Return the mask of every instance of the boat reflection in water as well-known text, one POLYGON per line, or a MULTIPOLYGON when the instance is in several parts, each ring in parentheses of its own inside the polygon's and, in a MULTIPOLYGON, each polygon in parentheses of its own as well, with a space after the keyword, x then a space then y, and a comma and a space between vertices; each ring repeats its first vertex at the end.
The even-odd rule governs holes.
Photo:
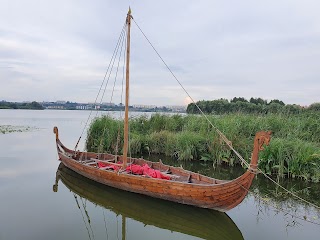
MULTIPOLYGON (((58 190, 58 181, 61 180, 66 187, 76 194, 115 213, 117 215, 122 215, 123 218, 127 217, 133 219, 146 225, 151 225, 159 228, 181 233, 204 239, 234 240, 243 239, 242 234, 238 228, 232 220, 227 214, 213 210, 194 207, 154 198, 121 190, 100 184, 82 176, 66 167, 61 163, 58 168, 56 176, 56 182, 53 188, 54 192, 58 190)), ((124 234, 127 231, 122 229, 124 234)), ((125 224, 122 224, 123 228, 125 228, 125 224)), ((124 235, 121 239, 125 239, 124 235)))

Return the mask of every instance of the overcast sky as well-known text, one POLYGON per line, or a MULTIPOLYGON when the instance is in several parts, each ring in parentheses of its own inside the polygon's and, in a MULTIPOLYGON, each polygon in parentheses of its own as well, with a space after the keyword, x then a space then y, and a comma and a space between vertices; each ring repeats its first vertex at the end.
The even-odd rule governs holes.
MULTIPOLYGON (((186 89, 195 100, 210 100, 222 98, 230 99, 234 97, 260 97, 267 100, 279 99, 289 104, 309 105, 314 102, 320 102, 320 2, 316 0, 271 0, 267 1, 247 0, 225 0, 221 1, 207 0, 164 0, 160 1, 144 0, 89 0, 27 0, 0 0, 0 100, 15 101, 48 101, 65 100, 81 102, 94 102, 124 23, 129 4, 134 18, 186 89)), ((188 101, 187 96, 167 70, 133 23, 132 28, 131 85, 130 104, 182 105, 188 101)), ((120 103, 122 74, 120 72, 112 102, 120 103)), ((106 91, 104 102, 111 101, 110 91, 106 91)), ((108 84, 112 86, 114 78, 108 84)))

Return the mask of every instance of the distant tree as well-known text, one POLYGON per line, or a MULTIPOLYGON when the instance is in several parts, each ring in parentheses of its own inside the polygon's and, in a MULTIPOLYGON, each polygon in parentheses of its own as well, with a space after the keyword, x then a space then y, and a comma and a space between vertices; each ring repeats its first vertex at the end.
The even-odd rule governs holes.
POLYGON ((235 97, 229 102, 233 103, 240 102, 247 102, 249 101, 242 97, 235 97))
MULTIPOLYGON (((196 103, 203 112, 207 114, 222 114, 238 112, 253 114, 281 113, 287 113, 292 114, 299 113, 304 110, 300 106, 296 105, 285 105, 281 100, 275 99, 270 101, 269 103, 265 100, 261 98, 250 98, 250 101, 249 101, 242 97, 235 97, 229 101, 226 99, 221 98, 216 100, 209 101, 203 100, 196 103)), ((190 103, 187 108, 187 113, 194 113, 192 114, 200 113, 197 107, 194 103, 190 103)), ((311 106, 310 105, 310 109, 320 109, 320 102, 311 106)))
POLYGON ((265 105, 267 104, 267 101, 262 99, 263 98, 255 98, 251 97, 250 99, 250 103, 252 103, 258 105, 258 104, 265 105))
POLYGON ((36 109, 41 110, 45 108, 42 106, 42 105, 35 101, 33 101, 30 105, 32 109, 36 109))
POLYGON ((189 104, 188 104, 186 112, 192 114, 199 114, 200 112, 195 103, 191 103, 189 104))
POLYGON ((282 110, 283 109, 283 105, 280 105, 282 104, 275 102, 271 102, 273 103, 269 103, 268 108, 268 113, 280 113, 282 110))
POLYGON ((299 106, 295 104, 286 104, 288 105, 284 106, 284 109, 285 113, 290 114, 298 114, 302 112, 303 111, 302 107, 299 106))
POLYGON ((202 101, 198 101, 197 104, 201 110, 205 113, 211 113, 211 110, 209 104, 210 101, 200 100, 202 101))
POLYGON ((9 108, 14 109, 18 109, 18 105, 15 103, 8 103, 9 108))
POLYGON ((269 105, 273 103, 275 103, 279 104, 283 106, 285 106, 285 103, 283 101, 276 99, 272 100, 269 102, 269 105))
POLYGON ((230 104, 228 100, 226 99, 222 99, 216 100, 211 101, 210 106, 210 113, 218 114, 222 114, 230 112, 230 104))
POLYGON ((308 108, 308 110, 315 111, 320 111, 320 103, 315 103, 311 104, 308 108))

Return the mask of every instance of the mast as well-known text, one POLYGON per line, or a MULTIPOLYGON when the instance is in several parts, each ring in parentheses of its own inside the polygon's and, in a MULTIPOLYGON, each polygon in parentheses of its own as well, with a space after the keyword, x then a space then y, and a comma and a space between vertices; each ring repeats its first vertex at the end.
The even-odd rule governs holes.
POLYGON ((124 127, 124 137, 123 156, 123 168, 126 168, 127 164, 128 143, 128 131, 129 129, 128 124, 129 96, 129 70, 130 50, 130 34, 131 20, 132 16, 131 15, 131 10, 129 6, 129 8, 126 19, 127 27, 127 43, 126 62, 126 87, 125 104, 125 108, 124 127))

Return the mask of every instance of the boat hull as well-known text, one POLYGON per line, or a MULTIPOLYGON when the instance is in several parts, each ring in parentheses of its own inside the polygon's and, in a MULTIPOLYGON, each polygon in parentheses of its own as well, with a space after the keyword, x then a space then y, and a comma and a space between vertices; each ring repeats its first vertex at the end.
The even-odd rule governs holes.
POLYGON ((199 184, 160 179, 150 178, 144 176, 129 174, 125 172, 107 171, 88 165, 83 164, 76 160, 61 153, 59 153, 60 161, 67 167, 83 176, 100 183, 123 190, 146 195, 153 197, 189 205, 193 205, 199 207, 213 209, 224 212, 231 209, 241 203, 247 194, 255 174, 250 171, 245 172, 243 175, 236 179, 216 184, 199 184))
POLYGON ((239 240, 243 240, 243 237, 239 229, 228 215, 217 211, 170 202, 124 191, 102 185, 80 175, 60 164, 57 171, 56 186, 56 191, 58 191, 58 181, 61 180, 66 187, 79 196, 84 198, 95 204, 99 205, 114 212, 117 216, 119 215, 136 220, 146 225, 151 225, 162 229, 166 229, 170 231, 179 232, 202 239, 239 240), (128 198, 131 201, 128 203, 128 198))

